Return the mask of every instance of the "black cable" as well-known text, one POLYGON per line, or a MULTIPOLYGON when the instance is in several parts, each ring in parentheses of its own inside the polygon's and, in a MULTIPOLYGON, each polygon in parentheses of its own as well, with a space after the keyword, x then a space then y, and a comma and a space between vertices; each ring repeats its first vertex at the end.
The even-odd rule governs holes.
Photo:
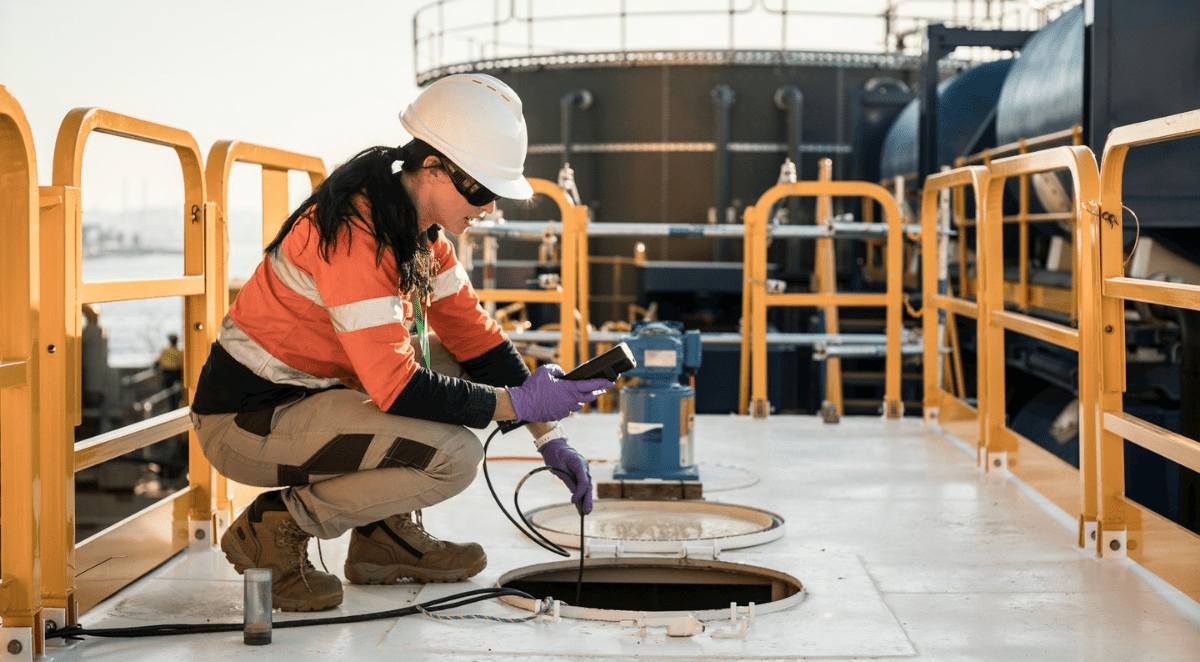
MULTIPOLYGON (((401 617, 425 612, 432 612, 455 608, 489 599, 505 596, 515 596, 535 600, 532 595, 516 589, 494 587, 470 590, 407 607, 371 613, 314 619, 298 619, 275 622, 271 627, 278 629, 324 625, 353 623, 401 617)), ((77 624, 52 630, 45 634, 45 638, 80 639, 85 636, 100 637, 143 637, 242 631, 245 623, 205 623, 201 624, 162 624, 134 627, 89 629, 77 624)), ((520 531, 541 547, 568 558, 571 554, 539 532, 519 508, 518 495, 523 482, 534 474, 544 470, 559 471, 546 465, 529 472, 514 491, 514 504, 522 520, 542 541, 534 537, 513 518, 503 506, 492 485, 487 467, 486 454, 491 441, 501 429, 497 428, 488 438, 484 445, 484 474, 490 492, 501 511, 520 531)), ((580 510, 580 563, 576 589, 576 603, 580 603, 584 562, 584 514, 580 510)))
MULTIPOLYGON (((519 525, 504 508, 493 487, 487 469, 487 448, 496 433, 494 430, 485 443, 484 448, 484 475, 489 489, 498 506, 508 519, 528 538, 542 547, 562 556, 569 557, 570 553, 540 532, 534 524, 526 517, 519 504, 519 493, 525 482, 533 475, 542 471, 558 472, 576 481, 576 477, 569 469, 565 471, 549 466, 539 467, 527 473, 518 484, 514 491, 514 508, 528 529, 519 525)), ((585 538, 584 521, 585 515, 581 505, 579 509, 580 519, 579 567, 576 585, 576 600, 574 604, 581 605, 581 599, 585 554, 585 538)))
POLYGON ((584 567, 584 546, 585 542, 584 521, 585 516, 582 510, 580 510, 580 540, 579 547, 580 551, 579 568, 577 577, 576 596, 576 606, 582 606, 581 598, 584 567))
MULTIPOLYGON (((549 540, 534 529, 536 535, 542 538, 545 542, 537 538, 511 516, 502 504, 493 486, 488 469, 487 453, 490 443, 501 430, 498 428, 490 434, 484 445, 483 471, 488 489, 497 505, 508 520, 528 538, 541 547, 560 556, 569 557, 570 553, 565 550, 560 546, 549 540)), ((540 467, 529 474, 549 468, 550 467, 540 467)), ((514 501, 519 490, 519 485, 517 490, 514 494, 514 501)), ((522 518, 528 524, 522 513, 522 518)))
MULTIPOLYGON (((506 596, 514 596, 534 600, 533 595, 511 588, 492 587, 472 590, 435 599, 421 604, 390 610, 362 614, 314 619, 298 619, 274 622, 272 627, 277 629, 362 622, 407 616, 425 611, 432 612, 455 608, 489 599, 506 596)), ((90 629, 75 625, 50 631, 45 634, 46 639, 61 638, 77 639, 85 636, 104 637, 141 637, 240 631, 245 627, 243 623, 206 623, 202 624, 164 624, 135 627, 90 629)))
POLYGON ((544 471, 558 472, 563 473, 558 470, 548 466, 541 466, 527 473, 520 481, 514 491, 514 508, 521 520, 526 526, 531 533, 555 549, 560 555, 569 557, 569 552, 543 534, 529 519, 522 510, 519 504, 519 493, 526 481, 535 474, 544 471))

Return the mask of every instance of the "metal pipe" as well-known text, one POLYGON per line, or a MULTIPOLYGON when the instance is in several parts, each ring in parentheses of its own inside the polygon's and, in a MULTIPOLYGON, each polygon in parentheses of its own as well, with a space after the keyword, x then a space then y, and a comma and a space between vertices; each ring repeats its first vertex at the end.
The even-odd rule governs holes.
MULTIPOLYGON (((768 345, 789 345, 812 346, 822 345, 828 348, 857 347, 861 346, 885 348, 886 334, 834 334, 812 333, 767 333, 767 341, 768 345)), ((518 332, 512 331, 507 334, 514 343, 557 342, 562 335, 557 331, 528 331, 518 332)), ((740 345, 742 334, 730 332, 700 333, 702 345, 740 345)), ((605 331, 593 331, 588 334, 589 343, 614 343, 622 341, 629 332, 605 331)), ((914 335, 908 338, 905 347, 920 346, 914 335)))
MULTIPOLYGON (((592 223, 587 230, 588 237, 670 236, 693 237, 743 238, 744 226, 740 224, 710 225, 643 223, 614 223, 592 223)), ((783 225, 769 226, 767 233, 770 238, 852 238, 883 239, 887 238, 888 228, 885 224, 851 221, 836 221, 830 224, 818 226, 783 225)), ((507 221, 503 223, 484 221, 468 228, 470 233, 521 240, 541 241, 548 227, 550 232, 561 234, 561 223, 554 221, 507 221)), ((905 224, 902 231, 911 236, 919 236, 921 228, 918 224, 905 224)), ((847 218, 853 216, 843 215, 834 218, 847 218)))
POLYGON ((732 88, 727 85, 721 84, 713 88, 710 94, 713 101, 714 117, 714 143, 715 147, 713 177, 714 200, 708 219, 710 224, 730 223, 730 181, 729 148, 731 133, 731 109, 736 100, 736 96, 732 88))
POLYGON ((788 151, 786 157, 791 159, 795 165, 798 173, 802 173, 800 158, 802 139, 803 95, 799 89, 789 84, 778 88, 774 95, 774 101, 777 108, 785 113, 788 151))
POLYGON ((560 98, 560 123, 562 146, 562 167, 567 167, 571 158, 571 108, 576 105, 582 110, 586 110, 592 106, 593 96, 589 90, 581 89, 568 92, 560 98))
MULTIPOLYGON (((853 345, 829 346, 815 349, 813 356, 813 360, 821 360, 831 358, 882 358, 887 356, 887 349, 885 344, 879 345, 853 345)), ((906 356, 919 355, 923 353, 923 343, 906 343, 901 346, 901 355, 906 356)))

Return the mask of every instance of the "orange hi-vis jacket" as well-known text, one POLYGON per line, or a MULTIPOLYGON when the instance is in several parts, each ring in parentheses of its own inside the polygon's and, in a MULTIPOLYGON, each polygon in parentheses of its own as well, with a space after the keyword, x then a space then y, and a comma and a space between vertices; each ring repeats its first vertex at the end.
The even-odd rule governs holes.
POLYGON ((173 370, 177 371, 182 370, 183 360, 183 355, 182 351, 174 347, 167 347, 162 350, 159 359, 159 366, 164 370, 173 370))
MULTIPOLYGON (((355 222, 344 229, 323 258, 318 250, 319 236, 308 215, 300 217, 278 248, 268 254, 237 297, 223 323, 214 351, 204 371, 193 408, 198 413, 225 413, 266 408, 291 398, 301 391, 308 393, 339 387, 364 390, 381 410, 483 427, 489 423, 495 407, 495 392, 471 382, 445 377, 419 367, 410 334, 415 324, 412 295, 398 291, 398 273, 392 252, 385 250, 377 263, 377 243, 368 231, 355 222), (242 367, 253 373, 258 388, 234 387, 229 382, 246 381, 248 376, 232 374, 242 367)), ((497 385, 519 385, 528 374, 500 327, 488 317, 445 235, 439 231, 432 245, 432 295, 421 305, 429 328, 470 374, 473 361, 488 353, 500 355, 503 377, 495 379, 496 368, 484 368, 494 379, 476 380, 497 385)), ((358 200, 365 219, 371 215, 358 200)))

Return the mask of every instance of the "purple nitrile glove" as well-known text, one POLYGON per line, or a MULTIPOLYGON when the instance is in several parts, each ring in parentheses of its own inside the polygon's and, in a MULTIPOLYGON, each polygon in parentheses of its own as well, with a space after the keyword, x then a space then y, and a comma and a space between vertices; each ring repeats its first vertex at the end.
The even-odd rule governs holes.
POLYGON ((547 466, 552 469, 552 473, 561 479, 572 493, 571 500, 582 514, 589 514, 592 510, 592 483, 588 464, 585 458, 576 451, 564 439, 558 438, 545 443, 539 450, 547 466))
POLYGON ((559 365, 549 364, 540 366, 521 386, 507 388, 518 420, 528 422, 552 422, 560 420, 597 398, 600 392, 614 386, 614 382, 601 378, 596 378, 576 381, 560 379, 565 373, 559 365))

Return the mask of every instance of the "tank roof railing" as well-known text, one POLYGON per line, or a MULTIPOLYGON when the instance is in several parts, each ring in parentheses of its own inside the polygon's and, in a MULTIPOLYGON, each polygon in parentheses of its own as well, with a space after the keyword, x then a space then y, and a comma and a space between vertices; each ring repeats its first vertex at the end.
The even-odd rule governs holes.
MULTIPOLYGON (((543 66, 547 64, 586 65, 593 59, 559 61, 560 57, 605 54, 598 64, 624 63, 631 53, 656 53, 655 62, 680 50, 709 60, 747 49, 778 53, 776 58, 753 58, 750 63, 787 63, 786 53, 797 51, 859 52, 896 57, 920 57, 925 26, 938 23, 978 29, 1039 29, 1077 2, 1073 0, 971 0, 858 0, 833 10, 817 0, 692 0, 685 9, 668 0, 594 0, 585 4, 529 0, 436 0, 417 9, 413 17, 413 48, 416 82, 420 85, 450 73, 516 66, 543 66)), ((964 51, 967 60, 994 59, 994 55, 964 51)))

